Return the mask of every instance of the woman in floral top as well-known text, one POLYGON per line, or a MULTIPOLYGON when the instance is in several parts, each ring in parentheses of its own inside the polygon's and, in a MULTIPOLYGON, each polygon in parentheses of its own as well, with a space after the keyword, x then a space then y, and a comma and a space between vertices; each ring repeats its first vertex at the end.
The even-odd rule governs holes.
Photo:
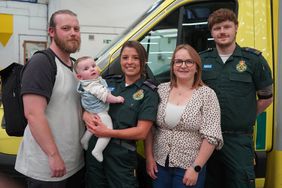
POLYGON ((217 97, 214 91, 208 87, 204 85, 201 79, 201 64, 199 54, 190 46, 186 44, 184 45, 179 45, 175 50, 172 57, 171 66, 171 82, 160 84, 158 91, 161 100, 159 105, 157 117, 157 124, 152 130, 148 136, 145 143, 146 147, 145 149, 147 162, 147 172, 153 180, 153 188, 166 188, 195 187, 200 188, 204 187, 205 173, 205 164, 212 153, 214 149, 221 149, 223 142, 220 125, 220 109, 217 97))

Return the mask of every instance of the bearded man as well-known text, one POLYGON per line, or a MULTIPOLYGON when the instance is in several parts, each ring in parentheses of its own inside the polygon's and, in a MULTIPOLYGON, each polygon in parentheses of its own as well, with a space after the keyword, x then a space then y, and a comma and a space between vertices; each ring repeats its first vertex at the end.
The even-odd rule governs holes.
POLYGON ((53 62, 46 54, 40 53, 35 53, 25 67, 22 77, 22 85, 21 92, 23 99, 24 110, 28 123, 24 133, 23 139, 18 152, 15 167, 17 171, 27 176, 27 180, 28 188, 56 188, 76 188, 83 187, 84 171, 84 165, 83 150, 80 144, 80 139, 84 131, 84 126, 81 119, 81 113, 80 98, 76 90, 77 81, 73 69, 73 62, 69 55, 80 49, 80 27, 76 14, 69 10, 60 10, 52 14, 49 25, 48 32, 52 42, 46 52, 52 56, 53 62))

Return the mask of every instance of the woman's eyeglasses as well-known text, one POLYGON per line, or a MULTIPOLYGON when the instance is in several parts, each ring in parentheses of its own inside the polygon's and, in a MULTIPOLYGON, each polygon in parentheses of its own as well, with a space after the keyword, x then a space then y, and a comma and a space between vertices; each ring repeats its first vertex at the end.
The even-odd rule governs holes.
POLYGON ((175 66, 180 67, 183 65, 184 62, 185 66, 190 67, 194 65, 196 63, 191 59, 183 60, 179 59, 175 59, 173 62, 175 66))

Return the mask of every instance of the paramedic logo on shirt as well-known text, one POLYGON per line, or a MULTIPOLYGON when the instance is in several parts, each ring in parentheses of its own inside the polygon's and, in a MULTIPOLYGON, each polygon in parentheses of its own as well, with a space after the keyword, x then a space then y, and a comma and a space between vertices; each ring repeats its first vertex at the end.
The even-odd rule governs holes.
POLYGON ((133 94, 133 99, 136 100, 140 100, 144 97, 144 93, 143 89, 138 90, 136 93, 133 94))
POLYGON ((242 60, 240 61, 239 62, 236 66, 236 70, 239 72, 243 72, 247 70, 247 66, 245 62, 245 61, 242 60))

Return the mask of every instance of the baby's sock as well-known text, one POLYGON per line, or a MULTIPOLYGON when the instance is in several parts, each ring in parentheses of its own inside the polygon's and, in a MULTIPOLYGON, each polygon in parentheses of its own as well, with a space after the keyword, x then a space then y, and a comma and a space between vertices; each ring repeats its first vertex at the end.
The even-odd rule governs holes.
POLYGON ((100 151, 96 151, 95 148, 92 150, 92 155, 100 162, 104 161, 103 160, 103 153, 100 151))
POLYGON ((81 142, 82 146, 86 151, 88 148, 88 138, 86 137, 82 137, 81 142))

